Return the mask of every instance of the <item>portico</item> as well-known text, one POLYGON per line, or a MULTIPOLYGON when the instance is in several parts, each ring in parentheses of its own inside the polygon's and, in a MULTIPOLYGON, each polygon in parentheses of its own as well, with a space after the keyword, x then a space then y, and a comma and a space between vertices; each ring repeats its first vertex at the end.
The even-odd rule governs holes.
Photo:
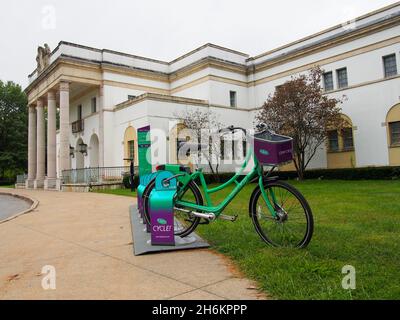
POLYGON ((38 188, 53 189, 57 188, 57 178, 61 175, 57 173, 56 131, 57 115, 57 96, 60 109, 60 159, 59 172, 63 170, 69 169, 69 155, 69 132, 70 128, 69 119, 69 82, 60 82, 56 88, 48 91, 34 101, 30 102, 29 111, 28 146, 28 178, 26 182, 26 188, 38 188), (47 124, 45 117, 46 110, 47 112, 47 124), (46 137, 46 127, 47 129, 47 140, 46 137))
POLYGON ((94 68, 88 64, 84 65, 57 55, 58 47, 52 53, 46 44, 42 50, 38 49, 37 68, 29 77, 30 84, 26 89, 29 107, 28 138, 28 178, 25 183, 26 188, 39 188, 61 190, 61 184, 62 172, 71 169, 71 164, 74 163, 74 169, 88 167, 89 162, 100 166, 104 163, 102 154, 103 148, 103 108, 101 72, 98 67, 94 68), (94 99, 90 121, 96 120, 96 127, 88 126, 87 130, 83 130, 87 115, 87 108, 85 108, 82 116, 82 100, 88 95, 94 99), (79 139, 83 145, 89 145, 92 140, 98 142, 92 149, 98 153, 92 156, 90 161, 86 158, 89 153, 81 154, 75 144, 79 139), (79 116, 76 110, 81 107, 79 116), (80 163, 75 162, 77 158, 81 159, 80 163))

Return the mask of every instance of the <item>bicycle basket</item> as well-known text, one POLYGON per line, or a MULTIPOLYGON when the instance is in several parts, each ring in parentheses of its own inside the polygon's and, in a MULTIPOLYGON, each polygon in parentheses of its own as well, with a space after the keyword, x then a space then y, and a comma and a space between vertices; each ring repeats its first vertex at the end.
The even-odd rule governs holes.
POLYGON ((254 140, 253 145, 255 155, 257 159, 261 165, 270 165, 274 166, 293 161, 293 139, 289 137, 275 134, 271 133, 268 131, 264 131, 253 136, 254 140))

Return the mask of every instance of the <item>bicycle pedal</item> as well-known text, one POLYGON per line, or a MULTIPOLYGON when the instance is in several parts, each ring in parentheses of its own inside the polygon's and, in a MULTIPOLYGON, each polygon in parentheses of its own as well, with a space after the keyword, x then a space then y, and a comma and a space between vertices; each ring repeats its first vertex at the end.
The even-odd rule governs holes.
POLYGON ((220 215, 219 218, 223 220, 228 221, 234 222, 238 219, 238 215, 232 216, 224 215, 220 215))

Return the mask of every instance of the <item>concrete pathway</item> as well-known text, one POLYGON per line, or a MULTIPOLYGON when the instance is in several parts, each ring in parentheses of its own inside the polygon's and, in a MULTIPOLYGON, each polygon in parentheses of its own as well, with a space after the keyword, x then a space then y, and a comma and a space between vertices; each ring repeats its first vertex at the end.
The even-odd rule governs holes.
POLYGON ((92 193, 71 193, 2 189, 2 192, 10 192, 27 196, 39 200, 39 205, 34 211, 10 221, 0 224, 0 299, 212 299, 263 299, 254 283, 240 276, 232 265, 227 259, 208 250, 187 251, 135 257, 133 253, 128 207, 136 199, 125 197, 92 193), (42 289, 42 268, 47 265, 54 266, 56 271, 56 290, 46 290, 42 289))

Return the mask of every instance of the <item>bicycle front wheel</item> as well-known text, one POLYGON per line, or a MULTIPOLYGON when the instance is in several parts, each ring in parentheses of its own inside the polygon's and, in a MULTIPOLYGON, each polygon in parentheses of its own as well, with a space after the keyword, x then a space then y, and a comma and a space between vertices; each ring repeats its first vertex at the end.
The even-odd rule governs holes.
MULTIPOLYGON (((197 227, 200 222, 200 218, 196 217, 189 213, 176 209, 174 211, 174 234, 182 238, 186 237, 192 233, 197 227)), ((194 203, 199 205, 203 205, 203 198, 200 190, 195 182, 191 181, 183 192, 181 192, 181 196, 179 200, 181 200, 194 203)), ((155 187, 155 179, 150 182, 143 194, 143 203, 145 218, 148 224, 151 225, 149 205, 150 194, 155 187)), ((178 182, 178 190, 183 186, 178 182)))
POLYGON ((276 247, 286 247, 303 248, 307 246, 311 240, 313 233, 313 218, 311 209, 306 200, 299 191, 292 186, 281 181, 270 182, 264 186, 265 192, 269 200, 275 211, 276 217, 269 211, 259 186, 257 188, 250 204, 252 221, 257 232, 264 242, 276 247))

